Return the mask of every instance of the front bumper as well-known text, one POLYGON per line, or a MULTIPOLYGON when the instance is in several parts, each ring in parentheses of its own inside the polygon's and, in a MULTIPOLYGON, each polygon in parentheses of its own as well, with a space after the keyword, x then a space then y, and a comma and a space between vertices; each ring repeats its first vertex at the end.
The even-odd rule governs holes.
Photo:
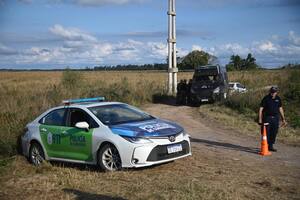
POLYGON ((187 136, 182 137, 178 136, 175 141, 176 142, 171 142, 167 139, 152 139, 153 143, 148 144, 141 146, 135 147, 132 154, 130 166, 122 166, 125 167, 133 167, 135 168, 149 166, 163 163, 168 162, 185 157, 192 155, 191 151, 191 147, 189 137, 187 136), (182 151, 177 152, 168 154, 170 153, 167 152, 167 147, 171 145, 175 145, 180 143, 182 147, 182 151))

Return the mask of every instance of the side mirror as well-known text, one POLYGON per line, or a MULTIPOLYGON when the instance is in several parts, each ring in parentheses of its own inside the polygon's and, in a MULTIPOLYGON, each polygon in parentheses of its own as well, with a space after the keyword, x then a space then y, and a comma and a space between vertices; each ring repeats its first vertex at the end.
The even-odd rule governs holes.
POLYGON ((89 124, 86 122, 77 122, 75 125, 76 128, 82 129, 89 130, 89 124))

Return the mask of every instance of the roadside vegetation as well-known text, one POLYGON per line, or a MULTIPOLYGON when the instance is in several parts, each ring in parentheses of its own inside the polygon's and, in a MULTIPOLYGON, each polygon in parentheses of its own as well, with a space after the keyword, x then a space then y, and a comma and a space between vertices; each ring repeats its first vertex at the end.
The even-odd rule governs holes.
MULTIPOLYGON (((296 176, 288 176, 283 179, 277 178, 273 172, 263 170, 265 163, 257 163, 249 168, 249 163, 240 161, 227 155, 221 159, 215 151, 204 153, 198 147, 193 148, 193 156, 160 166, 136 170, 126 170, 114 173, 102 173, 95 167, 62 163, 45 163, 40 167, 32 167, 23 156, 17 155, 18 145, 17 140, 23 132, 25 125, 47 109, 60 104, 63 99, 87 97, 104 96, 109 100, 125 102, 139 106, 153 102, 153 97, 165 96, 167 75, 165 72, 146 72, 139 71, 131 72, 125 71, 121 73, 117 71, 107 72, 76 72, 68 70, 64 72, 0 72, 0 124, 1 128, 0 135, 0 199, 144 199, 296 199, 300 192, 296 184, 298 180, 296 176), (264 196, 267 189, 269 196, 264 196)), ((249 93, 232 95, 226 102, 209 105, 204 105, 199 108, 200 114, 206 116, 200 119, 211 119, 249 135, 257 134, 256 114, 260 99, 268 92, 269 85, 278 84, 281 90, 280 94, 284 100, 287 118, 290 123, 289 127, 281 130, 280 139, 284 142, 293 143, 299 143, 299 127, 292 124, 293 119, 299 119, 299 71, 288 70, 260 71, 236 71, 228 73, 230 80, 242 82, 249 89, 249 93)), ((188 79, 192 76, 191 72, 186 73, 180 72, 178 79, 188 79)), ((298 169, 288 168, 294 171, 298 169)))
MULTIPOLYGON (((15 155, 18 149, 18 139, 23 132, 25 125, 41 113, 54 106, 60 105, 63 99, 101 96, 105 96, 108 100, 124 102, 135 105, 139 105, 150 103, 158 98, 166 95, 167 74, 162 72, 146 72, 140 71, 130 72, 126 71, 121 73, 117 71, 113 72, 79 72, 67 70, 63 72, 1 72, 0 75, 0 126, 2 127, 0 133, 0 158, 9 157, 15 155)), ((223 108, 229 109, 245 117, 250 121, 254 123, 257 118, 257 112, 261 98, 268 93, 269 86, 274 85, 278 85, 280 89, 279 95, 282 97, 285 110, 289 125, 292 129, 287 134, 294 138, 300 138, 299 128, 300 126, 300 70, 292 69, 287 69, 283 70, 267 70, 235 71, 229 72, 229 81, 238 81, 245 85, 249 91, 242 94, 233 94, 224 102, 205 106, 211 107, 214 112, 226 113, 223 108)), ((178 79, 188 79, 192 77, 192 72, 180 72, 178 79)), ((201 106, 200 110, 205 107, 201 106)))
POLYGON ((203 105, 199 108, 199 112, 203 115, 224 125, 233 129, 238 130, 242 133, 254 136, 259 134, 258 121, 258 111, 260 104, 262 98, 267 95, 271 86, 276 84, 279 88, 279 95, 282 99, 286 117, 288 122, 288 126, 279 129, 278 139, 282 142, 299 146, 300 140, 300 78, 300 70, 294 69, 286 69, 284 70, 267 70, 235 71, 229 72, 229 80, 239 82, 246 86, 249 92, 244 93, 232 93, 225 101, 212 104, 203 105))
MULTIPOLYGON (((152 102, 153 94, 161 95, 165 93, 166 79, 168 74, 159 72, 145 72, 141 71, 137 72, 80 72, 67 70, 63 72, 1 72, 0 75, 0 125, 1 129, 0 134, 0 158, 9 157, 15 155, 18 149, 18 139, 22 133, 27 123, 31 121, 40 114, 50 108, 61 104, 63 99, 104 96, 111 101, 117 101, 124 102, 135 105, 139 105, 152 102)), ((179 78, 185 78, 189 76, 189 73, 180 73, 179 78)))
POLYGON ((284 70, 264 71, 258 70, 256 71, 250 71, 238 72, 238 71, 229 73, 229 79, 232 81, 236 81, 240 82, 246 86, 248 90, 248 93, 236 94, 232 94, 228 100, 224 102, 224 105, 228 107, 238 111, 240 113, 255 119, 258 111, 261 99, 269 92, 270 86, 275 85, 279 86, 279 94, 283 101, 283 106, 286 112, 287 118, 290 124, 294 128, 300 128, 300 78, 300 70, 284 70))

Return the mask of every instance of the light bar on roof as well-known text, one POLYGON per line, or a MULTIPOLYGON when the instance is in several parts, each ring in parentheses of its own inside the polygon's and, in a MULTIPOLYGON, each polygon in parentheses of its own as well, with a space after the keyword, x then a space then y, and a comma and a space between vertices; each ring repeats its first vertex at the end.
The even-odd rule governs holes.
POLYGON ((77 99, 63 100, 63 104, 69 104, 78 103, 93 102, 98 102, 105 101, 105 97, 96 97, 94 98, 85 98, 77 99))

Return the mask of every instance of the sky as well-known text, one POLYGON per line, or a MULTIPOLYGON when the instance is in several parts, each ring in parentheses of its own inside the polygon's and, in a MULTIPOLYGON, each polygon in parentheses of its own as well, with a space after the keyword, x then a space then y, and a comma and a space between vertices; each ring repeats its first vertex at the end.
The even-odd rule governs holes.
MULTIPOLYGON (((168 0, 0 0, 0 68, 17 69, 43 69, 64 68, 68 66, 75 68, 81 68, 105 65, 132 64, 149 64, 166 62, 167 50, 168 0)), ((222 65, 228 64, 231 55, 239 55, 245 58, 249 52, 257 59, 257 63, 264 67, 272 68, 291 63, 300 63, 300 0, 176 0, 176 20, 178 56, 183 57, 193 50, 203 50, 218 57, 222 65)))

